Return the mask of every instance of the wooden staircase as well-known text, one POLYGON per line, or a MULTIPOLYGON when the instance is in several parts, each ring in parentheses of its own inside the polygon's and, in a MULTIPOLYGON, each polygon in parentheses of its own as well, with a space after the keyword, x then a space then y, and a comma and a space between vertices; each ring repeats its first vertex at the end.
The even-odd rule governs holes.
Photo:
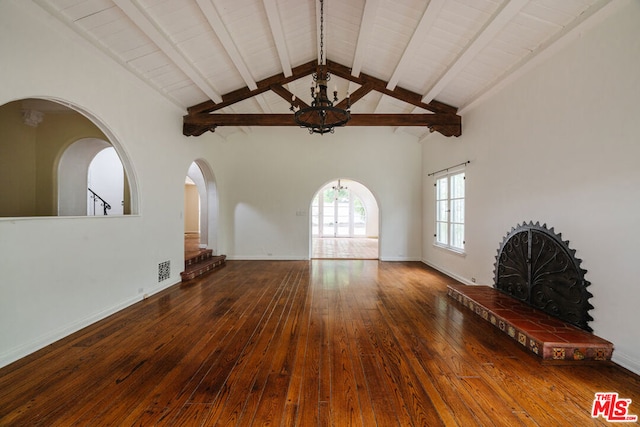
POLYGON ((226 262, 226 255, 213 255, 213 251, 210 249, 203 249, 196 254, 188 256, 185 260, 185 270, 181 274, 181 278, 183 282, 194 279, 224 266, 226 262))

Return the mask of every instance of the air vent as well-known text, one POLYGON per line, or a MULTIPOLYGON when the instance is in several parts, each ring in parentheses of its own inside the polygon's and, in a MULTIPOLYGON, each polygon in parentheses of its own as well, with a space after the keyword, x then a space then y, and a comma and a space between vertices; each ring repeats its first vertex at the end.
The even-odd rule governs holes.
POLYGON ((159 263, 158 268, 158 282, 161 282, 170 278, 170 261, 167 261, 159 263))

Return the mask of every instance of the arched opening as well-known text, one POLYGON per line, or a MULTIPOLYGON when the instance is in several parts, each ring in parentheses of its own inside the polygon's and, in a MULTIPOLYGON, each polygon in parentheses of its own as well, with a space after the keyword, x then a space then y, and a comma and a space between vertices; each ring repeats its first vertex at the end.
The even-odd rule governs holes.
POLYGON ((199 158, 190 165, 185 180, 184 232, 185 236, 185 258, 203 249, 213 249, 213 254, 217 254, 218 236, 218 198, 214 175, 206 162, 199 158))
POLYGON ((326 184, 315 194, 311 204, 311 258, 320 259, 379 259, 379 211, 377 201, 369 189, 360 183, 346 179, 339 179, 326 184))
MULTIPOLYGON (((107 211, 109 215, 137 213, 137 199, 132 170, 123 149, 108 128, 77 107, 55 100, 29 98, 8 103, 0 107, 0 192, 3 196, 0 200, 0 217, 63 216, 87 216, 91 211, 88 202, 90 195, 89 191, 90 165, 99 153, 106 149, 105 153, 99 156, 93 173, 102 187, 107 181, 112 188, 116 188, 117 196, 111 201, 104 198, 113 209, 107 211), (112 178, 97 178, 105 160, 111 165, 105 175, 112 178), (118 170, 120 177, 115 181, 113 172, 118 170)), ((96 209, 96 214, 103 214, 105 209, 101 206, 96 209)))

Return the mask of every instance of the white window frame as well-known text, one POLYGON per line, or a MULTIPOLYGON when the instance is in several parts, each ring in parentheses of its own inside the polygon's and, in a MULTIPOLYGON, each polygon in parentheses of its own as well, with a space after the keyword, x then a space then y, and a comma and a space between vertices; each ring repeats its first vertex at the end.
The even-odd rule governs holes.
POLYGON ((449 250, 456 253, 461 254, 465 254, 465 208, 466 186, 466 176, 464 168, 450 170, 434 175, 435 180, 434 185, 434 200, 435 204, 434 215, 434 246, 449 250), (461 174, 463 182, 462 194, 452 194, 452 181, 461 174), (457 204, 458 208, 457 216, 452 215, 452 206, 457 204), (446 189, 439 192, 439 183, 446 183, 446 189), (442 238, 446 233, 446 239, 442 238))

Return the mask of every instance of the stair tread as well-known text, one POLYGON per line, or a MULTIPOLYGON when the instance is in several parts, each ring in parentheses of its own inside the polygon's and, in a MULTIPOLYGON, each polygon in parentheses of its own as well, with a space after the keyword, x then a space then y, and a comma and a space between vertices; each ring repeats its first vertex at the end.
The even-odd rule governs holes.
POLYGON ((226 255, 212 255, 212 250, 207 250, 197 256, 185 261, 185 270, 181 274, 182 280, 185 281, 201 276, 220 267, 226 263, 226 255), (201 260, 196 258, 202 256, 201 260), (192 263, 188 264, 189 260, 192 263))

